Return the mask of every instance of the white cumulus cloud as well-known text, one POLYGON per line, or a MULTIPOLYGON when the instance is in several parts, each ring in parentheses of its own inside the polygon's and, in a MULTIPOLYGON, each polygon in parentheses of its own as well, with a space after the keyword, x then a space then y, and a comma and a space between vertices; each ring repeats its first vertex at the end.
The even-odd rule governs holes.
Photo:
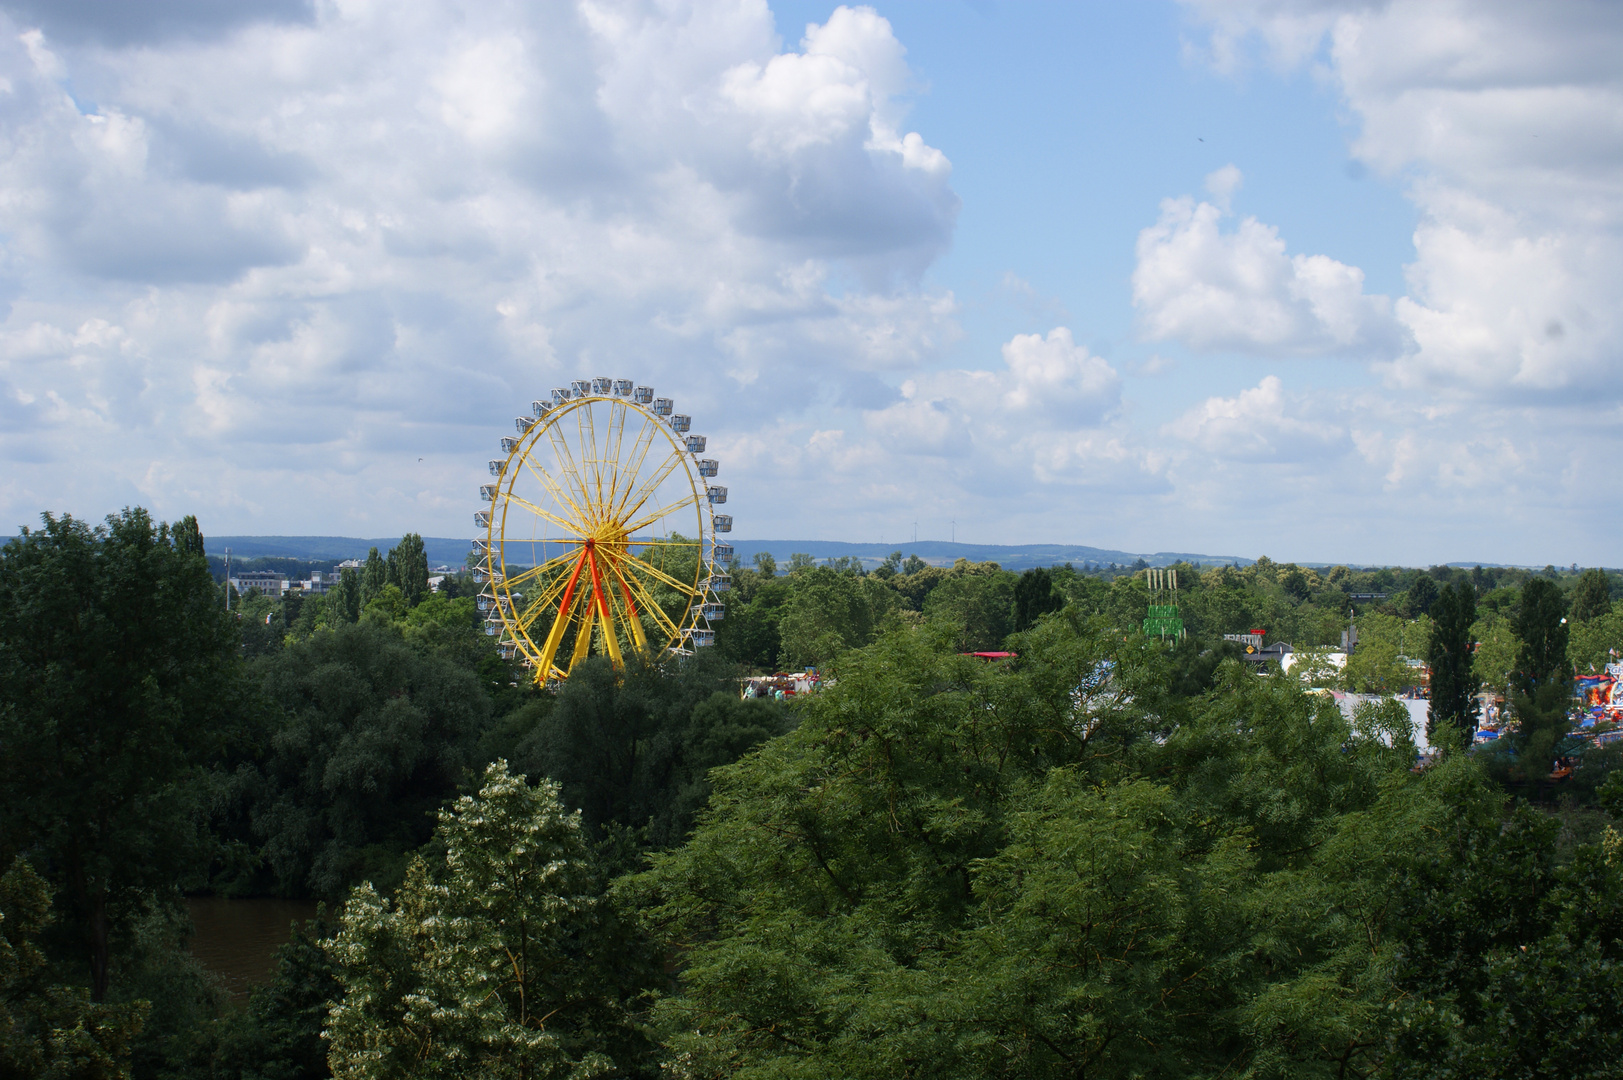
POLYGON ((1179 418, 1167 431, 1192 443, 1212 457, 1241 461, 1302 463, 1353 450, 1347 431, 1331 417, 1313 414, 1303 401, 1287 395, 1281 378, 1269 374, 1256 385, 1232 397, 1212 397, 1179 418))
MULTIPOLYGON (((47 506, 95 515, 136 500, 165 515, 199 511, 214 531, 466 531, 466 503, 487 450, 533 396, 581 374, 629 375, 679 397, 722 448, 796 428, 817 410, 895 400, 876 374, 921 369, 959 336, 953 296, 920 287, 921 272, 949 245, 958 207, 948 158, 905 124, 913 77, 889 23, 869 7, 841 7, 785 42, 762 0, 461 5, 429 0, 387 5, 254 2, 232 16, 153 5, 145 21, 82 5, 70 11, 14 0, 0 12, 0 268, 0 416, 0 458, 30 462, 26 482, 0 486, 0 507, 19 525, 47 506)), ((746 485, 752 461, 728 463, 746 485)))
POLYGON ((893 454, 916 460, 921 480, 945 464, 942 475, 990 500, 1030 500, 1034 486, 1057 484, 1072 488, 1150 491, 1162 486, 1155 456, 1137 445, 1117 421, 1122 402, 1121 376, 1110 364, 1075 342, 1068 327, 1056 327, 1047 334, 1017 334, 1001 347, 1004 369, 951 370, 931 372, 903 382, 901 401, 864 413, 866 431, 893 454))
POLYGON ((1319 0, 1242 0, 1236 4, 1189 0, 1188 6, 1210 29, 1210 55, 1226 68, 1241 65, 1253 40, 1272 63, 1289 66, 1312 60, 1337 87, 1360 126, 1352 153, 1384 175, 1409 178, 1408 192, 1420 212, 1407 295, 1393 306, 1411 341, 1385 370, 1396 386, 1516 402, 1531 394, 1556 403, 1575 392, 1616 399, 1623 367, 1619 295, 1623 266, 1623 78, 1623 6, 1599 0, 1543 5, 1504 0, 1393 0, 1385 3, 1319 0))
POLYGON ((1272 356, 1394 351, 1397 337, 1388 297, 1364 294, 1364 272, 1323 255, 1290 255, 1276 229, 1248 216, 1228 233, 1221 228, 1230 196, 1240 183, 1240 173, 1230 165, 1208 180, 1217 202, 1197 202, 1188 196, 1163 200, 1159 221, 1139 233, 1132 283, 1141 332, 1152 340, 1175 340, 1197 350, 1232 350, 1272 356))

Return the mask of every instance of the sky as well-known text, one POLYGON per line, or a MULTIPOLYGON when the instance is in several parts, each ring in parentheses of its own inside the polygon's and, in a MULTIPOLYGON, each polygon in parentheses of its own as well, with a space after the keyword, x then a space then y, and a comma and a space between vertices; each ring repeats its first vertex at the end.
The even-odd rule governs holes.
POLYGON ((1623 489, 1618 470, 1623 399, 1623 5, 1602 2, 1253 0, 1120 3, 882 2, 870 7, 764 0, 432 3, 407 0, 0 1, 0 525, 32 525, 45 510, 95 519, 130 504, 169 519, 193 512, 211 535, 470 535, 486 463, 531 400, 576 377, 629 377, 675 399, 720 461, 738 538, 1053 543, 1356 563, 1617 564, 1623 489))

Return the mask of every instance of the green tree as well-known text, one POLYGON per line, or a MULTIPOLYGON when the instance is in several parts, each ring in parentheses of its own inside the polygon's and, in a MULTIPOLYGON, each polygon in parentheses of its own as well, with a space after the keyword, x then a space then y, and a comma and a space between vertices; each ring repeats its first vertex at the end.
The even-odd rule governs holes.
POLYGON ((414 533, 407 533, 398 545, 389 552, 390 565, 398 577, 390 580, 398 584, 408 603, 413 606, 422 601, 428 594, 428 570, 425 550, 421 536, 414 533))
POLYGON ((1434 579, 1427 574, 1421 573, 1415 579, 1408 590, 1406 613, 1411 618, 1429 614, 1439 595, 1439 589, 1434 579))
POLYGON ((936 587, 951 576, 951 571, 942 568, 929 566, 918 560, 917 565, 913 571, 882 580, 900 596, 906 606, 913 611, 922 612, 929 595, 936 587))
POLYGON ((716 647, 718 652, 736 663, 750 667, 770 670, 778 665, 782 651, 779 623, 786 605, 794 589, 789 580, 745 569, 734 573, 732 591, 727 600, 726 617, 717 632, 716 647))
POLYGON ((1602 672, 1606 664, 1616 662, 1623 653, 1623 614, 1613 612, 1572 624, 1568 650, 1569 657, 1581 671, 1602 672))
POLYGON ((779 622, 784 661, 790 667, 827 664, 847 650, 869 644, 896 595, 879 581, 840 572, 825 566, 807 566, 792 572, 792 590, 779 622))
POLYGON ((1519 643, 1515 665, 1522 693, 1531 693, 1534 687, 1554 682, 1564 684, 1570 676, 1567 654, 1569 634, 1563 597, 1555 584, 1544 577, 1534 577, 1523 587, 1513 623, 1513 628, 1519 643))
POLYGON ((1451 727, 1465 746, 1476 726, 1477 710, 1476 696, 1480 683, 1473 671, 1471 630, 1476 621, 1475 590, 1468 582, 1443 587, 1432 609, 1433 621, 1427 655, 1431 672, 1427 727, 1427 741, 1435 745, 1444 726, 1451 727))
POLYGON ((647 1052, 625 1003, 644 987, 647 971, 628 961, 623 943, 615 940, 612 913, 594 896, 578 816, 564 813, 552 782, 532 788, 499 761, 487 768, 481 789, 440 813, 437 834, 444 856, 416 859, 392 904, 367 884, 352 892, 330 950, 344 995, 333 1007, 326 1031, 333 1074, 339 1078, 480 1077, 502 1078, 589 1077, 636 1064, 647 1052))
POLYGON ((1524 586, 1512 624, 1518 640, 1514 679, 1514 705, 1519 728, 1515 744, 1520 758, 1511 767, 1512 776, 1536 782, 1550 769, 1552 760, 1562 751, 1569 726, 1572 673, 1568 659, 1569 627, 1564 616, 1565 600, 1555 583, 1542 575, 1529 580, 1524 586))
POLYGON ((148 1008, 147 1002, 113 1005, 93 1004, 84 988, 58 986, 50 981, 48 962, 39 942, 51 919, 51 889, 26 861, 17 858, 0 878, 0 1076, 8 1080, 122 1080, 129 1075, 132 1043, 141 1030, 148 1008))
POLYGON ((1611 614, 1610 582, 1604 570, 1592 568, 1583 572, 1573 590, 1571 605, 1571 617, 1574 622, 1580 622, 1611 614))
POLYGON ((111 943, 135 918, 142 897, 198 867, 206 853, 197 813, 202 761, 232 728, 237 703, 238 637, 231 616, 220 607, 204 555, 177 547, 167 527, 154 525, 144 510, 131 508, 95 528, 67 516, 45 515, 43 529, 23 532, 0 551, 0 792, 0 832, 7 846, 35 853, 49 869, 87 969, 94 1001, 108 996, 111 943))
POLYGON ((617 671, 603 658, 590 658, 561 686, 554 699, 535 702, 533 726, 511 744, 511 762, 529 775, 559 781, 568 806, 581 808, 588 831, 599 836, 613 826, 644 830, 651 843, 664 847, 681 841, 710 792, 706 775, 711 768, 733 762, 747 750, 788 728, 782 707, 771 701, 739 700, 731 668, 706 655, 681 664, 633 665, 617 671))
POLYGON ((994 568, 992 572, 953 575, 930 592, 924 608, 926 616, 946 621, 960 630, 959 643, 963 651, 998 650, 1010 631, 1015 589, 1015 577, 994 568))
POLYGON ((1012 630, 1017 633, 1029 629, 1041 615, 1058 610, 1064 606, 1064 597, 1055 589, 1050 571, 1045 568, 1035 568, 1024 572, 1015 584, 1013 595, 1014 612, 1012 630))
POLYGON ((620 898, 641 908, 659 939, 680 944, 682 990, 656 1006, 671 1051, 690 1075, 1019 1077, 1368 1074, 1382 1027, 1389 899, 1402 870, 1389 853, 1425 849, 1445 807, 1429 775, 1415 775, 1406 711, 1394 702, 1347 722, 1332 702, 1228 663, 1210 697, 1169 698, 1165 650, 1139 639, 1128 642, 1067 612, 1014 639, 1020 663, 992 665, 954 655, 957 643, 939 628, 894 632, 845 660, 839 683, 801 705, 801 726, 713 776, 717 790, 691 841, 616 886, 620 898))
POLYGON ((1513 808, 1476 786, 1459 783, 1455 813, 1440 832, 1436 851, 1405 852, 1407 872, 1394 893, 1394 914, 1406 930, 1393 949, 1391 1007, 1383 1075, 1397 1080, 1442 1080, 1446 1078, 1609 1077, 1618 1075, 1623 1041, 1623 842, 1609 829, 1597 844, 1582 844, 1565 860, 1558 839, 1562 822, 1525 805, 1513 808))
POLYGON ((754 557, 753 561, 756 572, 764 578, 770 579, 776 575, 776 562, 773 556, 768 552, 759 552, 754 557))
POLYGON ((390 583, 388 565, 376 547, 371 547, 361 572, 361 603, 363 607, 382 592, 383 588, 390 583))
POLYGON ((362 607, 362 589, 360 576, 354 568, 346 567, 341 570, 338 584, 332 594, 337 600, 330 605, 336 614, 346 622, 353 623, 358 621, 362 607))
POLYGON ((204 539, 197 521, 193 515, 184 515, 172 528, 171 533, 172 541, 177 550, 183 553, 206 557, 204 539))
POLYGON ((1509 619, 1497 610, 1487 609, 1479 606, 1479 618, 1472 630, 1472 639, 1478 644, 1473 656, 1473 674, 1483 684, 1506 696, 1511 692, 1517 644, 1509 619))
POLYGON ((406 619, 410 609, 404 594, 398 585, 389 581, 365 606, 361 613, 364 620, 385 625, 400 623, 406 619))
POLYGON ((255 663, 249 673, 273 707, 261 721, 255 754, 238 764, 229 783, 231 831, 259 849, 272 876, 257 886, 285 895, 334 897, 363 876, 391 885, 403 870, 406 856, 429 839, 431 813, 454 790, 490 720, 491 705, 477 674, 437 654, 411 647, 396 628, 369 619, 319 632, 255 663))

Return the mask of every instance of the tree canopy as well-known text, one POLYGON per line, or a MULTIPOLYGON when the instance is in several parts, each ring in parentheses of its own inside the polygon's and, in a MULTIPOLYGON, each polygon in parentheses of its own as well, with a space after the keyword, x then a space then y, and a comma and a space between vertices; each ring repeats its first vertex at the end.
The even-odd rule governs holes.
POLYGON ((438 817, 443 858, 416 860, 392 902, 365 883, 351 894, 330 949, 342 995, 331 1011, 326 1031, 334 1075, 347 1080, 414 1077, 573 1078, 606 1074, 622 1061, 648 1053, 624 1007, 651 976, 630 951, 616 945, 613 915, 591 894, 586 850, 577 813, 566 814, 550 781, 532 788, 498 761, 487 767, 479 793, 461 798, 438 817))
POLYGON ((238 636, 214 589, 194 521, 175 534, 137 508, 112 516, 96 527, 70 517, 45 516, 41 530, 25 530, 0 549, 0 826, 0 853, 37 853, 58 891, 57 902, 80 944, 96 1002, 108 994, 109 941, 136 917, 142 892, 173 883, 200 868, 208 854, 197 811, 202 766, 236 727, 238 692, 238 636))

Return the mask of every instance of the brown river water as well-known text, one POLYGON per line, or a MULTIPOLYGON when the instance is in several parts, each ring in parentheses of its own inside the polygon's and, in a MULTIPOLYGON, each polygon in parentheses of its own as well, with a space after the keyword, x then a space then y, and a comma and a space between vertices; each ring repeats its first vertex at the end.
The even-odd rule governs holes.
POLYGON ((206 969, 220 978, 234 1001, 244 1002, 252 988, 268 980, 274 968, 276 949, 290 938, 292 921, 313 918, 317 912, 315 902, 266 898, 231 899, 219 897, 199 897, 186 900, 196 931, 190 951, 206 969))

